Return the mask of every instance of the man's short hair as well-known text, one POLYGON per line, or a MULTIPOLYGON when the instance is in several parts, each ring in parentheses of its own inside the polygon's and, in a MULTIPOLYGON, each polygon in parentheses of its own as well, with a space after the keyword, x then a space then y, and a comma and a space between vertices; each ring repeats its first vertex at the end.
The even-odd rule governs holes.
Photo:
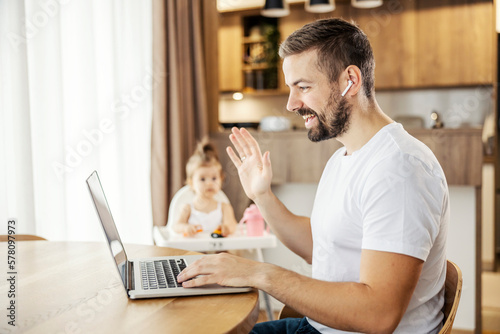
POLYGON ((332 19, 324 19, 309 23, 294 32, 280 45, 279 54, 281 58, 302 53, 303 52, 316 49, 318 53, 318 67, 327 74, 331 82, 336 82, 342 71, 350 65, 355 65, 360 69, 365 93, 368 98, 372 96, 374 88, 374 76, 375 62, 372 49, 367 37, 363 31, 356 25, 339 18, 332 19))

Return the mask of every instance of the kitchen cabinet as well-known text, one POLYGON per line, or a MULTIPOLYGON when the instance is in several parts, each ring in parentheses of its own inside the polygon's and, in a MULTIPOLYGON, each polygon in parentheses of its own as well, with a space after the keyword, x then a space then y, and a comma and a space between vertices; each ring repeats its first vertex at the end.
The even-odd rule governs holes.
POLYGON ((417 88, 481 85, 491 85, 494 81, 493 75, 494 55, 493 48, 494 44, 493 9, 493 2, 468 0, 450 1, 418 0, 420 1, 386 1, 382 7, 369 11, 351 8, 350 17, 354 18, 366 33, 372 44, 376 61, 376 89, 417 88))
MULTIPOLYGON (((416 60, 415 47, 415 2, 411 1, 403 2, 386 1, 382 7, 367 10, 355 8, 348 3, 336 3, 336 8, 334 12, 334 17, 352 18, 367 35, 371 43, 376 59, 375 75, 376 79, 376 88, 395 88, 415 86, 416 60)), ((284 38, 302 26, 317 19, 332 17, 331 13, 319 14, 314 14, 303 11, 303 7, 293 6, 290 15, 280 20, 280 30, 284 38)))
POLYGON ((459 128, 457 129, 435 129, 431 130, 425 129, 409 129, 408 132, 428 146, 432 150, 442 167, 449 185, 460 186, 469 186, 480 187, 482 184, 483 150, 482 133, 482 128, 459 128))
POLYGON ((416 62, 418 57, 416 43, 416 36, 418 32, 416 25, 416 18, 420 13, 417 14, 415 1, 385 1, 383 6, 371 10, 359 9, 348 6, 348 16, 353 18, 368 37, 371 43, 376 62, 375 71, 375 85, 376 89, 389 89, 398 88, 415 87, 419 85, 416 76, 417 71, 416 62))
MULTIPOLYGON (((383 6, 372 9, 358 9, 345 2, 337 2, 334 13, 316 14, 305 12, 302 4, 290 4, 290 15, 277 20, 282 40, 308 22, 321 18, 336 16, 354 20, 365 32, 371 41, 376 61, 376 89, 397 89, 439 87, 452 87, 493 84, 495 36, 493 22, 493 5, 492 1, 470 0, 445 0, 441 1, 425 0, 404 0, 400 1, 385 1, 383 6)), ((243 32, 241 26, 242 17, 249 15, 258 15, 258 10, 221 13, 221 23, 219 31, 219 52, 220 90, 242 90, 242 80, 241 49, 234 46, 242 44, 243 32)), ((280 68, 278 91, 287 91, 280 68)))
POLYGON ((231 12, 220 15, 219 21, 218 38, 218 50, 219 60, 218 64, 219 70, 219 91, 241 91, 243 83, 242 61, 243 57, 243 49, 240 47, 243 39, 243 34, 242 15, 238 12, 231 12))
POLYGON ((417 7, 416 24, 417 28, 416 49, 416 82, 418 86, 440 86, 492 84, 494 80, 494 53, 493 48, 495 44, 493 20, 493 3, 489 1, 480 1, 468 0, 454 1, 448 0, 439 2, 440 6, 437 6, 434 0, 420 0, 416 2, 417 7))

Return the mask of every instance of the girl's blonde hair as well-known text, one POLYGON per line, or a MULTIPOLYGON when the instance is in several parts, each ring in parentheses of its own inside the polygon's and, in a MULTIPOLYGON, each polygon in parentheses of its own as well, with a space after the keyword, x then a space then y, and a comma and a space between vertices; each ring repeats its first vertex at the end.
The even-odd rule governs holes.
POLYGON ((214 145, 205 139, 198 143, 194 152, 187 162, 186 167, 186 182, 188 183, 192 178, 194 173, 197 169, 201 167, 214 166, 218 167, 220 171, 221 177, 223 180, 224 174, 223 176, 222 166, 219 160, 217 151, 214 145))

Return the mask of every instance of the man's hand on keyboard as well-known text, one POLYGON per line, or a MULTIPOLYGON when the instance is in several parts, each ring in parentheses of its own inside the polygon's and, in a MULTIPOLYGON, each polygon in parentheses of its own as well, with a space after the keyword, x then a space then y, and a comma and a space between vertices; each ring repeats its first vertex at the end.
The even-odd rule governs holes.
POLYGON ((218 284, 222 286, 243 287, 255 287, 259 288, 259 284, 269 270, 272 270, 273 265, 254 261, 240 257, 225 253, 220 254, 205 256, 184 269, 177 278, 178 282, 185 288, 196 287, 212 284, 218 284))

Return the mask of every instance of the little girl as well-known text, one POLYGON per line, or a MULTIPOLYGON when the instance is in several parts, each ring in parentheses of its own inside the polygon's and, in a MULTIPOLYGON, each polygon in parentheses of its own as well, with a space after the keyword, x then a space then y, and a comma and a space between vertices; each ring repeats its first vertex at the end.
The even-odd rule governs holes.
POLYGON ((181 210, 180 216, 173 227, 174 231, 185 236, 194 236, 197 232, 204 231, 210 233, 216 230, 220 230, 223 236, 227 236, 235 231, 237 224, 232 206, 228 203, 219 202, 213 198, 221 189, 223 177, 222 167, 219 161, 215 147, 206 141, 198 144, 194 153, 188 161, 186 166, 187 184, 191 187, 195 194, 193 202, 184 206, 181 210))

